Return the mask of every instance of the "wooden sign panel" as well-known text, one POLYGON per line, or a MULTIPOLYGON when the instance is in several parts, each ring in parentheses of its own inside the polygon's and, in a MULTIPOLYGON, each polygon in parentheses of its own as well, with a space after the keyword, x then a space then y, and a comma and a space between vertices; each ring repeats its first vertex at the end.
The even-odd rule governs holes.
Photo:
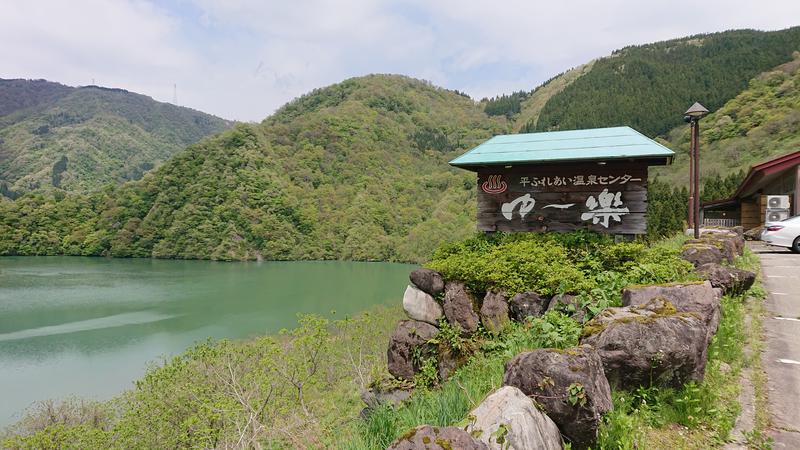
POLYGON ((604 165, 596 163, 515 166, 511 168, 489 167, 478 171, 478 230, 483 231, 522 231, 537 232, 588 229, 604 233, 623 234, 644 234, 646 230, 647 186, 647 163, 614 163, 610 162, 604 165))

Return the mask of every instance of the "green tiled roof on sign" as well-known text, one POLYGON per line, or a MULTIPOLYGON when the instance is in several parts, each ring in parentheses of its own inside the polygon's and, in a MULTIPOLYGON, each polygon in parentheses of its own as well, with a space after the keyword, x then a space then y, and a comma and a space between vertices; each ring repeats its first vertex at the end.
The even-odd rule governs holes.
POLYGON ((627 159, 652 159, 654 164, 668 164, 674 154, 673 151, 629 127, 617 127, 505 135, 496 136, 451 161, 451 165, 464 168, 475 166, 549 163, 573 161, 627 159))

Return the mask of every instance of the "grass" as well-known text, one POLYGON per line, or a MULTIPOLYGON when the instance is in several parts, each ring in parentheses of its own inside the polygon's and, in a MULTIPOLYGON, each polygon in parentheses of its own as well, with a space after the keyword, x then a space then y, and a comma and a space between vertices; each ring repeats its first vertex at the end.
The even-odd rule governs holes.
POLYGON ((352 450, 385 449, 398 437, 410 429, 422 424, 437 426, 446 426, 465 423, 469 411, 476 407, 488 394, 502 385, 505 362, 523 351, 544 347, 566 348, 577 344, 580 329, 576 322, 559 313, 551 312, 526 324, 513 323, 498 336, 488 337, 481 342, 483 352, 478 353, 464 366, 438 388, 426 390, 418 390, 408 402, 396 408, 386 406, 376 410, 358 426, 357 434, 340 448, 352 450))
MULTIPOLYGON (((721 322, 709 349, 705 377, 702 383, 690 383, 679 389, 652 387, 631 391, 615 390, 612 394, 614 409, 604 418, 596 448, 609 449, 677 448, 685 449, 719 447, 727 441, 741 408, 737 400, 740 388, 738 380, 746 366, 757 375, 761 373, 758 356, 760 341, 761 288, 757 284, 747 296, 724 296, 721 305, 721 322), (745 353, 745 345, 749 345, 753 352, 745 353), (748 315, 754 318, 747 322, 748 315)), ((440 387, 416 393, 408 403, 395 408, 385 407, 376 411, 357 427, 359 432, 341 448, 356 450, 385 448, 398 436, 420 424, 443 426, 464 424, 469 412, 491 391, 501 386, 505 362, 520 352, 548 344, 525 337, 525 330, 517 328, 507 332, 488 346, 499 346, 500 351, 479 354, 440 387)), ((764 417, 757 412, 756 429, 747 436, 758 449, 764 442, 762 431, 766 425, 764 417)), ((735 264, 739 267, 758 271, 758 258, 748 250, 735 264)), ((679 249, 686 237, 677 236, 655 244, 666 249, 679 249)), ((763 398, 764 383, 754 379, 757 394, 763 398)), ((561 342, 562 347, 568 346, 569 342, 561 342)))
MULTIPOLYGON (((738 401, 740 387, 739 380, 745 368, 751 374, 755 392, 755 428, 744 433, 749 448, 769 448, 769 441, 763 433, 768 425, 765 381, 760 359, 763 343, 761 322, 764 293, 758 281, 745 296, 724 296, 721 305, 721 322, 707 354, 709 358, 704 381, 699 384, 689 384, 678 390, 653 388, 633 392, 617 391, 613 392, 614 410, 605 417, 597 448, 616 449, 670 448, 691 449, 702 449, 721 446, 727 442, 741 408, 738 401)), ((736 267, 759 272, 759 258, 747 249, 743 257, 737 258, 736 267)))
MULTIPOLYGON (((471 354, 466 364, 436 388, 418 387, 412 399, 397 407, 380 407, 363 420, 358 418, 360 389, 384 372, 386 344, 394 322, 402 315, 396 307, 333 323, 310 322, 280 337, 241 342, 202 345, 179 358, 149 371, 134 390, 120 397, 122 410, 96 424, 87 419, 53 421, 45 411, 31 415, 43 423, 30 422, 0 440, 9 448, 48 447, 86 447, 86 439, 93 438, 103 448, 148 447, 144 444, 158 441, 162 447, 167 438, 201 447, 200 432, 208 432, 210 447, 236 441, 233 425, 258 419, 264 428, 254 429, 249 437, 272 448, 309 448, 382 449, 408 430, 422 424, 441 426, 465 424, 468 415, 490 392, 501 386, 506 362, 523 351, 546 347, 564 348, 577 345, 582 325, 556 310, 522 324, 513 322, 497 336, 482 330, 472 338, 444 334, 437 337, 449 350, 464 348, 471 354), (263 412, 270 417, 249 414, 251 404, 264 402, 264 387, 270 387, 270 407, 263 412), (311 349, 324 346, 323 360, 308 361, 295 348, 311 349), (283 379, 294 373, 304 373, 315 367, 325 367, 325 371, 312 371, 300 378, 283 379), (305 402, 298 403, 298 385, 303 385, 305 402), (210 429, 195 429, 194 423, 211 423, 210 429), (252 401, 238 402, 243 391, 252 401), (237 388, 232 396, 226 390, 231 383, 237 388), (227 421, 217 426, 217 416, 227 421)), ((613 392, 614 410, 606 416, 600 431, 599 449, 686 448, 717 446, 725 442, 740 410, 737 401, 740 375, 746 367, 752 373, 756 394, 756 426, 747 436, 750 444, 761 449, 769 444, 763 433, 767 426, 765 385, 760 365, 762 291, 758 285, 751 290, 749 302, 743 297, 723 297, 721 324, 708 352, 709 359, 704 382, 677 389, 655 388, 613 392)), ((678 236, 658 243, 625 274, 633 279, 675 280, 680 274, 668 265, 686 237, 678 236)), ((619 292, 628 278, 599 277, 594 299, 619 292)), ((750 252, 736 262, 739 267, 758 268, 758 258, 750 252)), ((616 298, 603 301, 606 306, 619 302, 616 298)))

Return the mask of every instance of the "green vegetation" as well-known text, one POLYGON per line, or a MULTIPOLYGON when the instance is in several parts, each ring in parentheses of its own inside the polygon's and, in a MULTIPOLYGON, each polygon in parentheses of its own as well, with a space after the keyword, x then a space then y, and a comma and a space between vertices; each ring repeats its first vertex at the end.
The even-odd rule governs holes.
POLYGON ((503 95, 483 100, 484 106, 484 111, 487 115, 492 116, 504 115, 510 119, 515 115, 521 113, 521 105, 522 101, 526 100, 530 94, 524 91, 518 91, 520 92, 515 92, 510 95, 503 95))
POLYGON ((527 233, 479 235, 467 240, 446 245, 436 251, 427 266, 442 273, 448 279, 462 280, 477 293, 492 289, 504 291, 510 296, 516 293, 533 290, 543 295, 553 295, 563 293, 579 294, 590 304, 603 303, 602 307, 621 306, 621 289, 628 285, 666 282, 691 278, 691 264, 679 258, 679 247, 668 241, 650 247, 638 242, 626 242, 615 244, 612 237, 589 232, 576 232, 563 234, 539 234, 527 233))
MULTIPOLYGON (((778 32, 734 31, 627 48, 610 57, 571 70, 532 90, 475 103, 465 95, 402 76, 376 75, 352 79, 318 90, 289 103, 259 125, 244 124, 190 146, 140 180, 86 194, 51 190, 31 192, 12 202, 0 202, 0 255, 60 254, 233 260, 256 259, 326 259, 422 261, 441 243, 468 237, 474 228, 475 179, 473 174, 448 167, 447 161, 493 135, 518 130, 544 129, 558 115, 561 129, 573 126, 556 111, 568 104, 570 113, 589 121, 575 126, 630 124, 653 135, 680 123, 680 111, 697 98, 712 109, 735 96, 702 122, 701 144, 704 200, 729 196, 742 175, 742 169, 761 159, 794 150, 800 142, 797 125, 799 60, 788 63, 800 27, 778 32), (782 66, 751 79, 749 89, 739 93, 753 74, 783 62, 782 66), (705 82, 685 82, 688 76, 705 82)), ((0 133, 0 173, 16 160, 5 157, 11 138, 48 125, 35 139, 46 139, 95 121, 73 114, 40 115, 67 100, 78 102, 77 111, 100 111, 106 95, 139 98, 132 94, 88 88, 69 91, 52 86, 28 97, 29 103, 10 106, 1 120, 26 116, 26 121, 5 124, 0 133)), ((677 150, 675 165, 652 169, 649 191, 649 238, 663 237, 685 227, 688 127, 684 124, 669 132, 666 143, 677 150)), ((98 173, 93 162, 84 164, 63 152, 23 160, 48 163, 35 176, 66 188, 76 180, 70 170, 98 173)), ((139 177, 149 163, 136 170, 128 157, 116 173, 122 179, 139 177)), ((118 129, 93 125, 80 133, 103 140, 118 129)), ((168 133, 155 122, 140 125, 141 133, 168 133)), ((0 190, 11 196, 20 188, 0 183, 0 190)), ((123 154, 105 149, 103 158, 122 158, 123 154)), ((156 162, 167 155, 145 157, 156 162)), ((171 136, 175 143, 189 135, 171 136)), ((142 134, 136 142, 152 142, 142 134)), ((559 286, 539 286, 552 292, 559 286)), ((139 123, 126 117, 120 123, 139 123)), ((89 183, 95 188, 108 180, 89 183)))
POLYGON ((800 41, 800 26, 780 31, 768 32, 741 30, 694 36, 651 44, 627 47, 615 52, 611 56, 597 60, 589 72, 579 77, 547 102, 537 120, 535 130, 590 128, 605 126, 628 125, 650 136, 660 135, 681 124, 681 113, 694 101, 700 101, 711 110, 716 110, 747 87, 747 81, 762 72, 790 60, 800 41))
MULTIPOLYGON (((613 394, 614 410, 606 418, 601 433, 600 448, 630 449, 639 448, 677 448, 698 449, 721 446, 725 443, 739 413, 740 407, 737 398, 739 391, 739 379, 744 369, 756 377, 760 370, 760 352, 752 352, 761 346, 760 325, 764 294, 758 283, 747 294, 738 297, 726 296, 722 298, 720 326, 709 348, 705 379, 699 384, 691 383, 678 390, 662 388, 638 389, 632 392, 617 391, 613 394), (750 352, 745 352, 745 345, 752 347, 750 352)), ((766 440, 762 434, 767 425, 763 415, 766 410, 764 405, 756 405, 756 427, 751 435, 749 445, 759 449, 766 440)), ((745 256, 737 259, 736 266, 758 272, 758 258, 747 249, 745 256)), ((757 391, 764 389, 763 381, 754 383, 757 391)))
MULTIPOLYGON (((709 350, 709 362, 704 383, 689 384, 681 389, 641 388, 631 392, 617 391, 613 392, 614 410, 605 418, 597 448, 618 449, 651 448, 706 448, 723 444, 738 414, 738 378, 743 364, 748 364, 743 353, 745 313, 759 298, 748 301, 740 297, 724 297, 722 305, 722 318, 719 330, 709 350)), ((411 401, 397 408, 385 407, 376 411, 361 425, 359 437, 344 447, 355 449, 384 449, 394 438, 422 423, 443 426, 466 423, 468 411, 478 405, 484 396, 502 384, 503 366, 507 360, 524 350, 543 347, 562 348, 577 344, 575 321, 552 310, 541 318, 536 318, 526 324, 514 324, 498 337, 487 337, 474 357, 450 379, 437 388, 416 394, 411 401), (573 325, 558 327, 565 320, 573 325), (553 334, 561 334, 562 339, 553 338, 553 334)), ((661 251, 678 249, 684 238, 677 237, 660 243, 652 248, 661 251)), ((741 266, 752 260, 752 253, 736 262, 741 266)), ((623 246, 616 250, 628 255, 629 249, 623 246)), ((580 401, 578 393, 574 393, 576 402, 580 401)), ((603 256, 592 259, 606 260, 603 256)), ((666 260, 664 267, 672 264, 666 260)))
POLYGON ((469 98, 407 77, 375 75, 346 81, 299 98, 259 125, 242 124, 187 148, 141 180, 87 195, 37 192, 0 205, 0 254, 63 254, 235 260, 264 258, 272 260, 327 259, 419 261, 429 255, 439 242, 465 237, 474 230, 475 175, 448 167, 448 160, 497 133, 506 131, 504 119, 489 119, 469 98))
MULTIPOLYGON (((800 52, 795 52, 793 60, 761 74, 750 80, 749 85, 734 98, 700 121, 700 162, 701 176, 710 181, 715 180, 718 186, 722 185, 722 189, 715 189, 707 184, 705 189, 713 191, 703 195, 703 199, 721 199, 730 195, 748 168, 753 165, 775 157, 793 152, 800 148, 800 52)), ((673 166, 652 169, 651 174, 659 180, 675 186, 684 185, 688 182, 688 167, 689 127, 685 125, 672 130, 667 136, 667 145, 677 153, 673 166)))
POLYGON ((22 193, 41 188, 85 191, 141 178, 144 173, 189 145, 209 135, 231 127, 227 121, 198 111, 155 101, 148 97, 119 89, 110 89, 93 86, 74 88, 41 80, 0 80, 0 196, 16 197, 22 193))
POLYGON ((501 386, 505 363, 522 351, 543 347, 562 348, 577 345, 581 327, 573 320, 555 311, 539 318, 535 318, 524 324, 513 323, 497 336, 488 335, 480 337, 482 350, 474 355, 466 365, 458 370, 446 381, 436 388, 417 390, 409 401, 398 407, 383 406, 372 412, 366 420, 354 424, 355 433, 339 447, 349 449, 386 449, 390 443, 410 429, 422 424, 428 424, 434 426, 465 425, 469 411, 474 408, 493 390, 501 386), (557 330, 542 334, 541 330, 557 330))
POLYGON ((579 77, 589 72, 593 68, 594 60, 569 70, 551 79, 535 89, 530 94, 526 99, 521 102, 521 109, 519 115, 515 117, 515 129, 519 132, 524 133, 535 132, 539 116, 543 108, 551 98, 561 92, 579 77))
MULTIPOLYGON (((380 308, 354 318, 330 322, 315 316, 301 316, 298 327, 275 336, 240 342, 225 341, 200 343, 180 356, 151 367, 134 389, 107 403, 72 400, 62 404, 47 402, 38 405, 0 441, 8 449, 51 447, 139 448, 152 447, 195 448, 241 445, 265 448, 329 447, 355 449, 381 449, 409 429, 424 423, 436 426, 464 425, 468 414, 490 392, 501 385, 505 363, 520 352, 536 348, 566 348, 577 344, 582 330, 581 323, 557 310, 521 323, 513 322, 497 334, 482 330, 467 339, 446 326, 430 343, 460 355, 467 363, 441 384, 432 362, 432 373, 418 377, 413 397, 399 407, 381 406, 361 420, 359 392, 368 386, 411 387, 409 383, 390 378, 385 373, 386 342, 400 311, 380 308)), ((587 232, 551 236, 523 235, 478 236, 440 248, 431 264, 451 268, 462 262, 473 268, 491 262, 493 271, 464 272, 473 286, 515 286, 519 279, 535 278, 563 270, 563 262, 540 250, 543 242, 579 270, 586 287, 582 294, 588 317, 608 306, 619 305, 621 289, 629 284, 685 281, 693 279, 688 267, 675 256, 685 237, 679 236, 648 245, 638 242, 614 243, 606 237, 587 232), (509 256, 500 264, 487 260, 483 255, 501 250, 509 256), (537 257, 544 270, 528 262, 537 257)), ((676 390, 656 388, 614 392, 615 409, 602 426, 600 448, 639 448, 662 443, 681 449, 682 436, 692 436, 706 444, 723 442, 738 411, 736 400, 738 375, 747 362, 743 352, 744 316, 749 303, 740 298, 724 298, 721 325, 710 349, 705 382, 676 390)), ((582 401, 579 385, 569 392, 576 403, 582 401)), ((752 264, 752 254, 739 260, 739 264, 752 264)))
POLYGON ((376 308, 356 317, 331 322, 314 316, 302 316, 296 329, 282 331, 279 336, 267 336, 247 341, 227 341, 199 343, 181 355, 150 368, 132 390, 111 401, 102 403, 72 399, 62 403, 44 402, 32 407, 26 417, 0 437, 0 447, 12 449, 67 448, 125 449, 138 448, 311 448, 336 447, 356 421, 363 405, 358 395, 386 366, 386 345, 393 326, 402 313, 397 309, 376 308))

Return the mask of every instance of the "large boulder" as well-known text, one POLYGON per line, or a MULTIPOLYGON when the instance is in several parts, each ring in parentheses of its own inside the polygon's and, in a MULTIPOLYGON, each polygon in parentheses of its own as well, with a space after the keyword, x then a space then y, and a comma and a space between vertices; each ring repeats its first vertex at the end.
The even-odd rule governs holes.
POLYGON ((735 254, 739 256, 743 255, 744 247, 744 239, 743 232, 741 227, 736 227, 732 229, 720 228, 709 228, 701 229, 700 238, 711 238, 711 239, 727 241, 732 245, 735 250, 735 254))
POLYGON ((709 263, 721 263, 724 257, 721 250, 714 244, 703 242, 688 242, 682 247, 681 256, 684 260, 691 262, 695 267, 709 263))
POLYGON ((737 295, 742 294, 752 287, 756 278, 756 274, 749 271, 732 267, 724 266, 718 264, 710 263, 701 266, 697 268, 697 272, 707 280, 715 288, 721 289, 724 294, 737 295))
POLYGON ((490 291, 485 296, 480 309, 480 317, 485 329, 491 332, 499 332, 509 321, 509 309, 508 302, 504 294, 490 291))
POLYGON ((464 284, 460 282, 447 282, 445 286, 444 313, 446 317, 451 324, 460 328, 464 334, 471 334, 478 330, 479 317, 475 311, 477 302, 474 296, 468 290, 464 284))
POLYGON ((403 320, 398 324, 391 337, 387 353, 389 373, 398 378, 412 380, 415 374, 420 368, 413 355, 416 348, 424 356, 433 356, 435 352, 435 347, 427 342, 438 333, 438 328, 424 322, 409 320, 403 320))
POLYGON ((546 311, 549 300, 533 291, 518 293, 509 301, 509 311, 512 318, 516 321, 523 322, 528 316, 541 316, 546 311))
POLYGON ((435 427, 428 425, 421 425, 403 435, 390 445, 386 450, 489 450, 485 443, 473 437, 467 432, 460 428, 454 426, 444 427, 435 427))
POLYGON ((713 287, 710 282, 706 281, 701 283, 689 283, 632 287, 624 289, 622 295, 622 306, 643 306, 656 298, 663 298, 672 303, 678 312, 697 313, 707 328, 707 342, 716 333, 720 319, 720 308, 721 292, 713 287))
POLYGON ((409 285, 406 290, 403 297, 403 308, 410 319, 429 323, 433 325, 438 325, 438 321, 443 317, 443 309, 435 300, 431 295, 421 290, 414 286, 409 285))
POLYGON ((544 411, 558 426, 561 432, 572 444, 573 449, 586 449, 595 442, 603 414, 612 409, 611 392, 600 358, 596 351, 590 346, 581 346, 564 350, 552 349, 539 349, 519 354, 506 364, 503 384, 516 387, 543 407, 544 411), (574 395, 570 401, 570 389, 574 395))
POLYGON ((504 386, 492 393, 476 408, 470 413, 471 423, 466 427, 466 431, 486 444, 491 450, 525 450, 529 449, 556 450, 563 448, 562 438, 557 425, 545 414, 538 410, 532 400, 519 389, 512 386, 504 386))
POLYGON ((726 229, 706 229, 701 232, 700 238, 688 240, 684 243, 684 251, 692 259, 683 258, 692 261, 697 266, 708 263, 717 263, 724 261, 733 264, 737 256, 742 256, 744 249, 744 239, 734 232, 726 229), (708 248, 713 247, 717 249, 721 256, 721 261, 714 261, 711 256, 712 250, 705 252, 692 252, 691 248, 708 248))
POLYGON ((712 245, 719 249, 723 257, 723 261, 732 264, 735 262, 735 258, 740 255, 736 242, 735 244, 736 237, 719 234, 714 233, 703 236, 698 240, 687 241, 685 244, 698 243, 712 245))
POLYGON ((702 381, 706 364, 707 340, 707 328, 696 313, 679 313, 667 299, 656 298, 641 306, 616 307, 608 308, 596 316, 585 325, 581 343, 590 345, 595 348, 600 356, 606 376, 612 386, 628 389, 634 389, 640 386, 658 385, 678 388, 689 381, 702 381))
POLYGON ((432 269, 420 268, 411 272, 409 277, 411 282, 417 287, 430 295, 435 296, 442 293, 444 290, 445 284, 442 275, 432 269))

